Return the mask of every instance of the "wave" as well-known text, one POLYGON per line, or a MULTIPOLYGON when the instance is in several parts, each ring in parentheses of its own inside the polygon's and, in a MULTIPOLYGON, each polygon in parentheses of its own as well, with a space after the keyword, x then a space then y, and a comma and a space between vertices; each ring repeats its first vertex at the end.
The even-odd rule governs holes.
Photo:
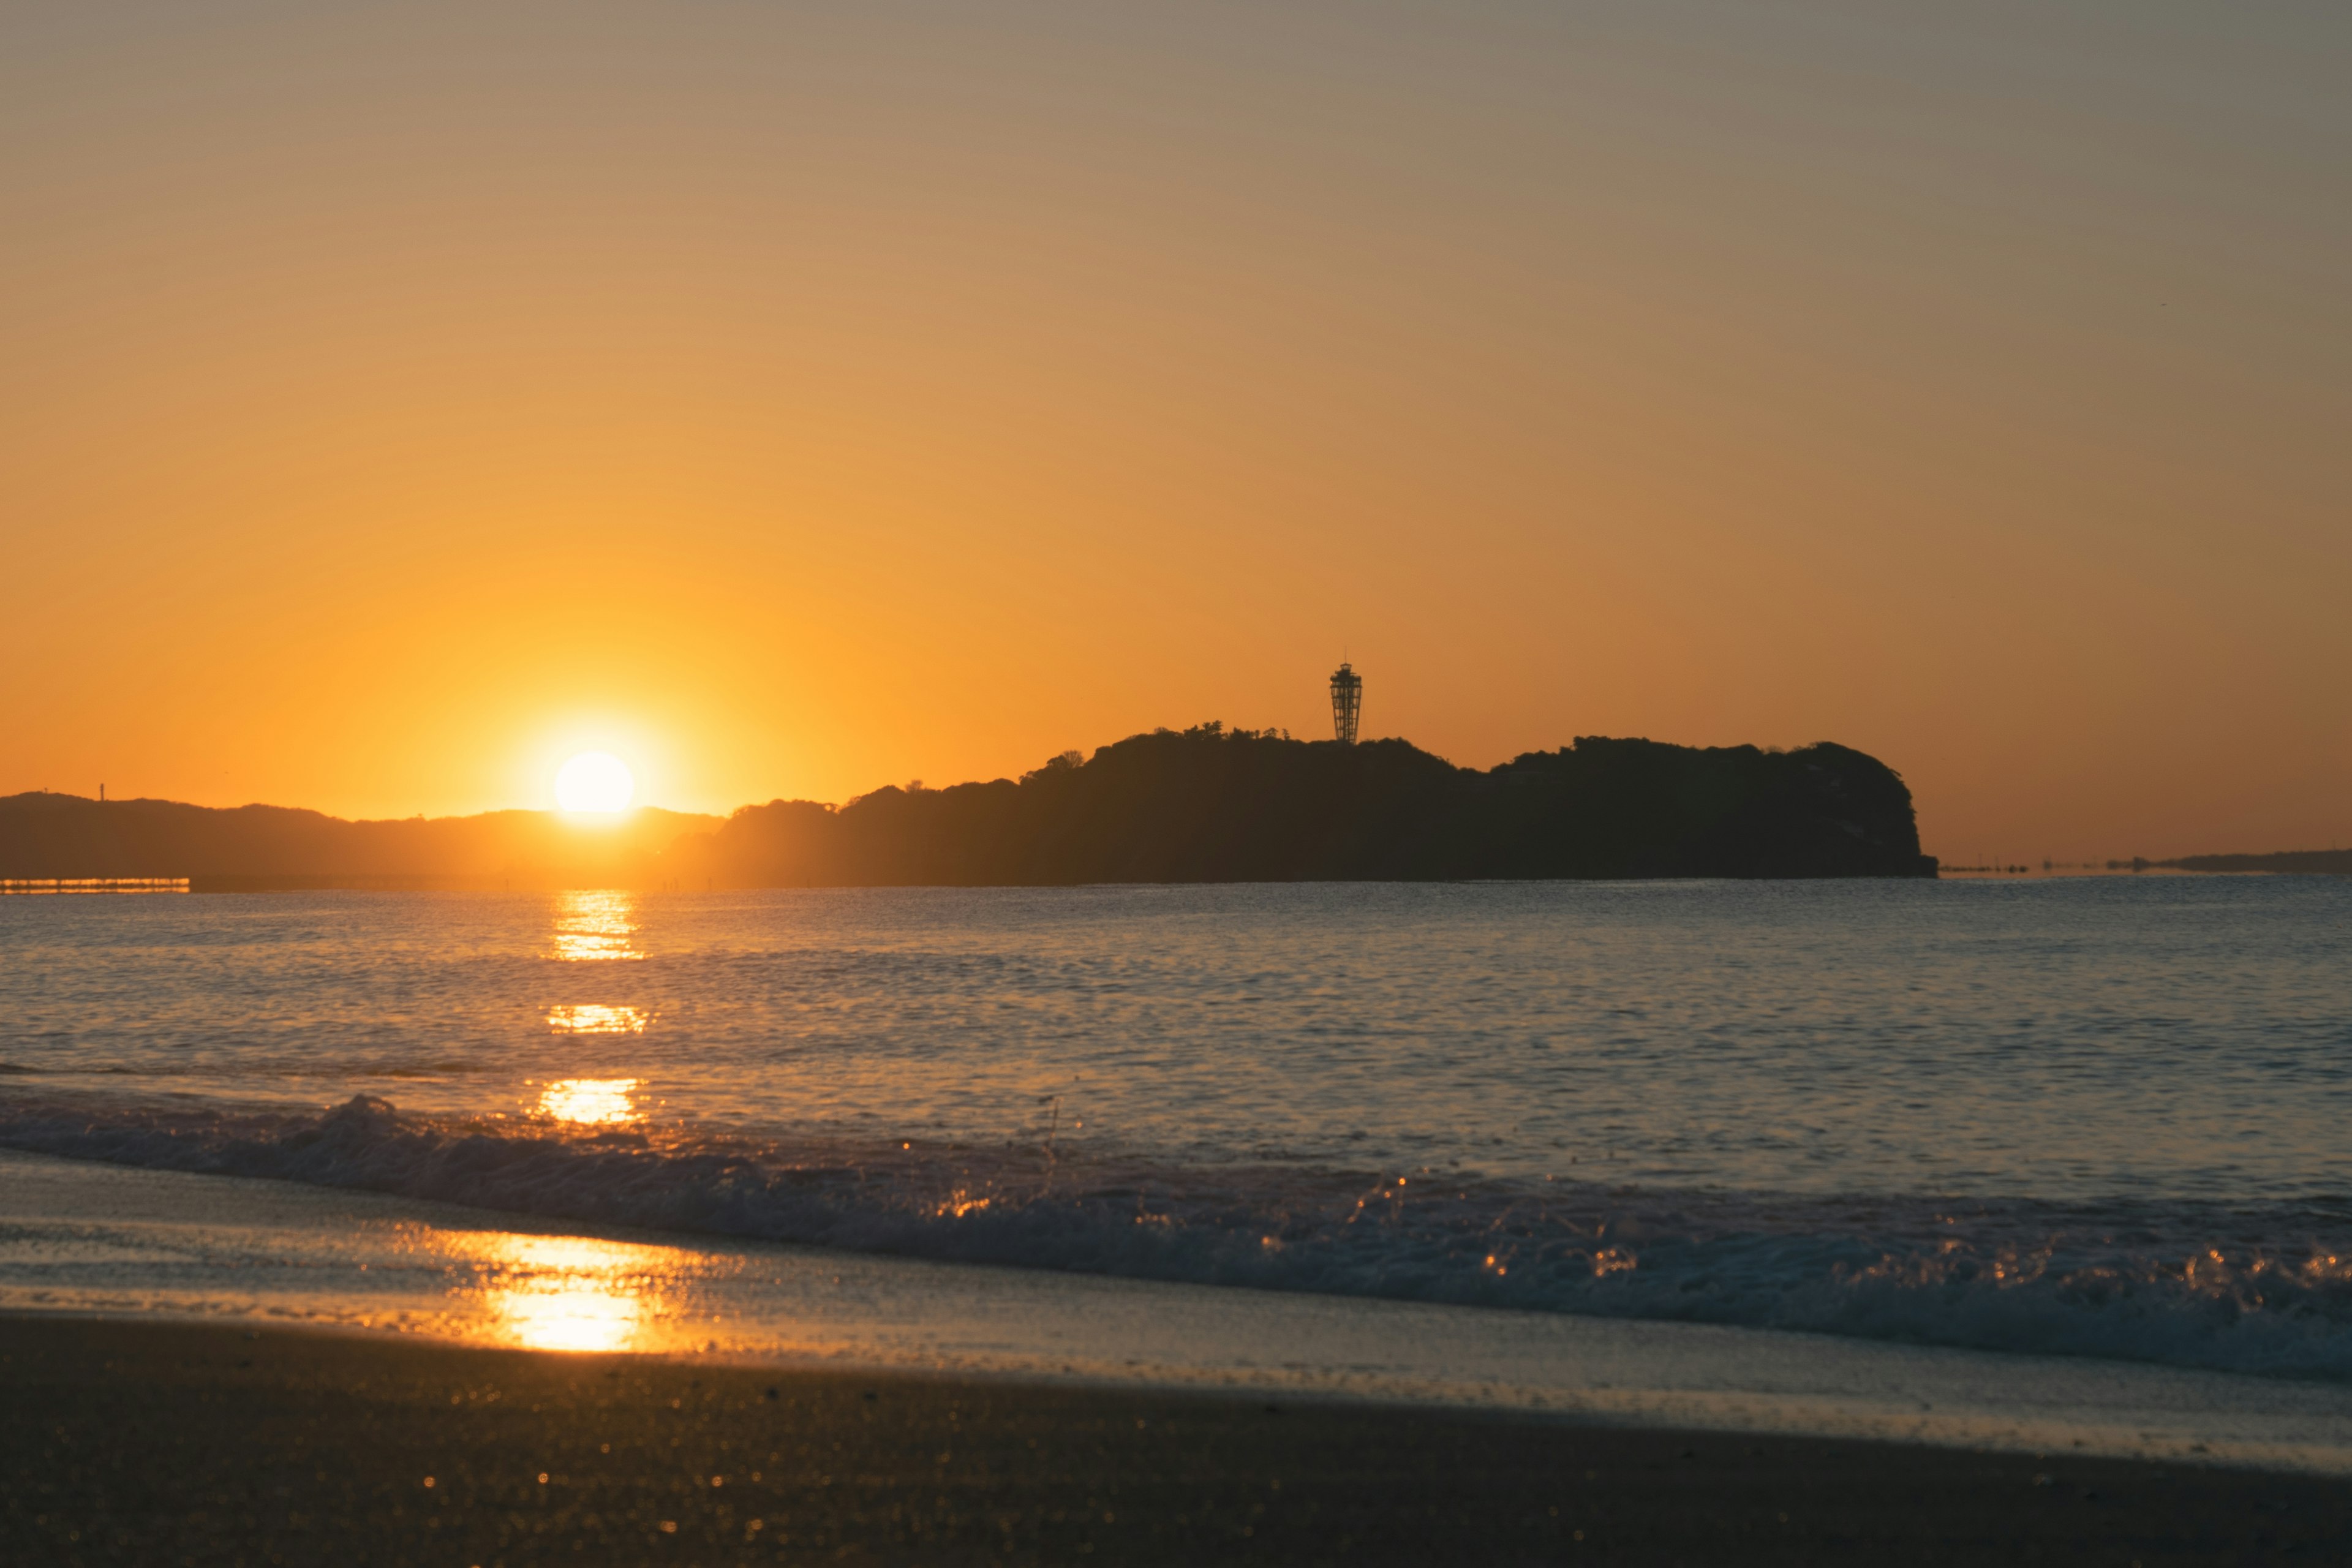
POLYGON ((555 1219, 1173 1281, 1778 1329, 2006 1351, 2126 1359, 2280 1376, 2352 1381, 2352 1214, 2325 1205, 2235 1207, 2124 1201, 2095 1205, 1903 1196, 1833 1198, 1353 1172, 1277 1163, 1197 1165, 1026 1146, 984 1149, 915 1142, 787 1142, 563 1128, 541 1120, 426 1118, 364 1094, 321 1114, 91 1106, 69 1100, 0 1100, 0 1147, 153 1168, 264 1178, 456 1203, 555 1219))

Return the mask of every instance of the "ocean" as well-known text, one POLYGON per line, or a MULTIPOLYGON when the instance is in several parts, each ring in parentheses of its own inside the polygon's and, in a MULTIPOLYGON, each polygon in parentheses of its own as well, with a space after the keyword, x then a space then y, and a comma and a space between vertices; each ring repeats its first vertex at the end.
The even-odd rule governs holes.
POLYGON ((0 1149, 473 1205, 541 1221, 1276 1292, 1728 1326, 2352 1382, 2352 882, 2333 879, 2151 877, 1928 882, 1295 885, 524 895, 348 893, 0 900, 0 1149))

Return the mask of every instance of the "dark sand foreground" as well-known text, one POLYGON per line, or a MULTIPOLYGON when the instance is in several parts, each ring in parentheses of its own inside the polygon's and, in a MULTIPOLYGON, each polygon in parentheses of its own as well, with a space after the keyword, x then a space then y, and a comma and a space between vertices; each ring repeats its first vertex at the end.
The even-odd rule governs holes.
POLYGON ((637 1359, 457 1349, 391 1338, 0 1316, 0 1563, 2341 1563, 2352 1559, 2352 1484, 2126 1462, 1996 1456, 1848 1442, 1616 1429, 1452 1414, 852 1373, 725 1368, 637 1359))

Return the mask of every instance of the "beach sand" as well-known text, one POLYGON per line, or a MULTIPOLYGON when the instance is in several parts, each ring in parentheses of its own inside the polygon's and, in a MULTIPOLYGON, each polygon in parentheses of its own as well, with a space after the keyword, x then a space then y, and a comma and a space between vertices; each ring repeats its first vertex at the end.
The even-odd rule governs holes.
POLYGON ((560 1225, 364 1194, 0 1154, 0 1563, 2154 1563, 2345 1561, 2352 1530, 2352 1390, 2179 1369, 1780 1333, 1158 1283, 560 1225))
POLYGON ((1536 1417, 1219 1394, 473 1348, 392 1335, 17 1315, 0 1317, 0 1560, 12 1563, 2211 1563, 2341 1562, 2352 1535, 2352 1486, 2341 1480, 2220 1468, 1816 1438, 1622 1427, 1536 1417))

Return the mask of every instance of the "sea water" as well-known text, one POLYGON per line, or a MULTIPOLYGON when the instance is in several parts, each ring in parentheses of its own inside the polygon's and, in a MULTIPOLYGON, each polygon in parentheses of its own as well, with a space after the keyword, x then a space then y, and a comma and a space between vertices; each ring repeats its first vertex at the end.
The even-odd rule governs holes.
POLYGON ((2158 878, 1960 882, 1339 885, 512 895, 368 893, 0 900, 0 1147, 172 1170, 216 1172, 459 1203, 558 1220, 1171 1281, 1736 1325, 2352 1381, 2352 881, 2158 878))

